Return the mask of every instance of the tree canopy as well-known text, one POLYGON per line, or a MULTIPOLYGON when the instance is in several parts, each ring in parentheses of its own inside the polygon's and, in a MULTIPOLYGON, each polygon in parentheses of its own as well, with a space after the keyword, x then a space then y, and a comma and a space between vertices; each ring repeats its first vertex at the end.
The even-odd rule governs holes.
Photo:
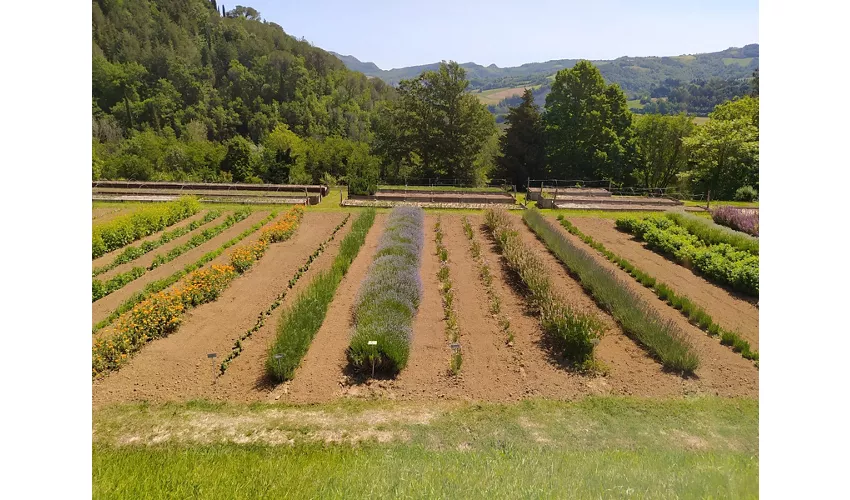
POLYGON ((546 165, 546 155, 541 114, 539 108, 534 102, 533 91, 526 89, 518 106, 510 108, 505 119, 508 127, 499 140, 502 155, 497 162, 497 175, 509 179, 511 183, 519 187, 525 187, 528 178, 537 179, 544 177, 546 165))

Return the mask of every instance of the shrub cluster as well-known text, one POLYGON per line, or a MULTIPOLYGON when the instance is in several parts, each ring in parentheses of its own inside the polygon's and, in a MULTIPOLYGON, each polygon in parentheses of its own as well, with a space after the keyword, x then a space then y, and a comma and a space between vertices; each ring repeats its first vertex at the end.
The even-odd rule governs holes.
POLYGON ((734 230, 743 232, 756 237, 759 237, 759 214, 757 210, 745 209, 729 206, 721 206, 710 212, 715 223, 728 227, 734 230))
POLYGON ((269 377, 278 382, 291 379, 295 371, 325 319, 330 304, 340 283, 358 254, 374 221, 376 213, 375 209, 368 209, 360 214, 353 224, 351 230, 341 243, 339 251, 330 269, 318 275, 297 298, 291 307, 284 311, 277 332, 277 336, 268 353, 266 364, 266 370, 269 377))
POLYGON ((121 288, 132 281, 139 278, 148 271, 152 270, 177 258, 188 251, 199 246, 213 238, 238 222, 248 217, 252 212, 251 208, 243 207, 231 214, 220 224, 214 227, 206 229, 200 233, 195 235, 187 242, 170 250, 165 254, 159 254, 155 256, 152 262, 147 268, 135 267, 129 271, 115 276, 105 283, 101 283, 97 278, 93 279, 92 287, 93 293, 92 298, 93 302, 121 288))
MULTIPOLYGON (((440 266, 437 274, 440 284, 440 291, 446 323, 446 335, 450 342, 455 343, 459 342, 459 327, 457 319, 456 308, 454 304, 455 294, 450 274, 448 258, 448 250, 443 243, 443 233, 440 219, 435 225, 435 239, 437 254, 440 266)), ((452 354, 450 365, 450 370, 453 375, 458 375, 462 362, 462 355, 460 350, 456 349, 452 354)))
MULTIPOLYGON (((705 218, 682 212, 667 212, 666 217, 684 228, 707 244, 715 244, 726 243, 739 250, 750 252, 755 255, 759 255, 759 240, 754 237, 713 222, 705 218)), ((758 221, 758 214, 755 215, 756 232, 758 221)), ((724 208, 734 208, 732 207, 720 207, 724 208)), ((734 209, 738 211, 742 209, 734 209)))
POLYGON ((311 265, 324 251, 329 243, 334 240, 339 230, 346 225, 351 216, 347 214, 344 220, 334 228, 329 238, 320 244, 314 252, 308 257, 306 261, 295 273, 288 283, 285 289, 279 293, 267 309, 259 314, 256 323, 242 334, 235 342, 230 354, 223 360, 220 366, 220 374, 224 373, 230 364, 241 352, 243 348, 242 342, 251 336, 264 326, 266 320, 272 313, 276 309, 281 305, 284 299, 289 292, 309 269, 311 265))
POLYGON ((390 213, 373 262, 361 287, 355 304, 353 334, 347 354, 350 363, 354 369, 362 371, 369 370, 373 373, 377 370, 394 375, 404 368, 408 360, 413 331, 412 322, 418 310, 422 293, 422 286, 419 271, 424 240, 424 211, 417 207, 397 207, 390 213))
POLYGON ((211 222, 221 216, 221 212, 217 210, 213 210, 206 213, 202 219, 194 221, 187 225, 173 230, 165 232, 156 240, 147 241, 137 246, 129 246, 117 256, 109 264, 93 269, 92 276, 94 277, 109 271, 120 265, 133 261, 163 245, 173 240, 191 232, 201 226, 211 222))
POLYGON ((152 295, 163 290, 188 274, 200 268, 220 255, 227 249, 236 244, 259 229, 277 216, 277 211, 273 211, 267 217, 230 240, 217 249, 207 253, 194 263, 189 264, 182 269, 163 279, 148 283, 143 290, 134 294, 120 305, 106 318, 96 324, 93 328, 94 333, 110 324, 123 314, 130 310, 137 304, 143 301, 152 295))
POLYGON ((501 330, 506 337, 506 341, 510 347, 513 345, 514 336, 510 326, 510 319, 501 311, 501 299, 494 287, 492 275, 489 265, 483 257, 481 251, 480 244, 475 237, 473 229, 467 217, 463 217, 463 229, 470 243, 470 251, 479 269, 479 276, 487 292, 489 304, 489 311, 496 319, 501 330))
POLYGON ((678 294, 668 285, 658 280, 641 270, 625 259, 613 253, 600 243, 582 232, 562 215, 558 215, 557 218, 565 229, 605 256, 608 260, 617 265, 640 283, 651 290, 662 300, 681 312, 693 324, 706 331, 711 335, 728 339, 734 351, 741 353, 744 358, 758 360, 758 352, 752 351, 748 342, 741 337, 739 333, 720 327, 706 311, 685 296, 678 294))
POLYGON ((550 339, 555 347, 566 358, 582 368, 589 368, 593 366, 593 351, 601 333, 602 327, 599 321, 594 317, 574 311, 559 298, 555 292, 543 262, 533 251, 523 244, 506 211, 502 210, 486 210, 485 215, 485 222, 495 239, 510 268, 518 275, 529 291, 532 304, 541 313, 541 322, 544 332, 550 339))
POLYGON ((609 270, 601 266, 591 254, 571 241, 536 209, 526 210, 523 216, 526 223, 546 244, 568 269, 577 276, 584 288, 589 291, 596 301, 617 320, 625 332, 633 336, 661 361, 665 368, 690 374, 698 367, 699 359, 685 340, 683 332, 672 322, 663 320, 653 308, 632 291, 609 270))
POLYGON ((147 206, 131 214, 125 215, 103 224, 94 226, 92 233, 92 259, 95 259, 113 250, 120 248, 193 215, 200 210, 200 203, 195 197, 183 197, 178 200, 171 202, 147 206))
MULTIPOLYGON (((107 371, 116 369, 148 341, 165 336, 174 331, 179 325, 182 314, 186 309, 216 300, 221 293, 240 273, 233 265, 214 265, 207 269, 197 270, 190 275, 182 285, 168 292, 158 292, 136 304, 117 326, 114 333, 107 339, 100 339, 94 342, 92 364, 93 376, 97 376, 107 371)), ((287 218, 298 211, 293 209, 287 213, 287 218)))
POLYGON ((645 241, 649 248, 672 257, 682 264, 695 269, 712 281, 729 286, 733 289, 757 297, 759 293, 759 257, 747 251, 737 249, 727 243, 708 244, 682 226, 676 224, 670 219, 656 215, 642 218, 621 218, 616 221, 617 227, 630 233, 645 241))

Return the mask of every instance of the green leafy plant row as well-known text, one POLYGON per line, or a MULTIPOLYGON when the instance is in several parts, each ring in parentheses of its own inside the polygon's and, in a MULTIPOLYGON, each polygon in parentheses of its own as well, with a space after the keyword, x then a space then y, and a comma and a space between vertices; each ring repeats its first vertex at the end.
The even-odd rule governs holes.
POLYGON ((474 231, 467 217, 463 217, 463 228, 470 245, 470 251, 474 260, 478 266, 478 275, 487 292, 489 304, 489 311, 495 317, 502 332, 506 336, 506 341, 509 346, 513 345, 514 337, 511 327, 509 318, 505 315, 501 309, 501 299, 493 284, 493 280, 492 273, 488 264, 482 255, 480 245, 475 236, 474 231))
POLYGON ((660 298, 679 311, 693 324, 706 331, 711 335, 720 337, 724 345, 732 346, 733 350, 740 353, 746 359, 758 360, 758 351, 752 351, 748 342, 737 332, 725 329, 718 325, 706 311, 687 297, 676 293, 670 286, 660 281, 641 270, 625 259, 620 257, 609 250, 602 244, 582 232, 562 215, 558 215, 557 218, 566 230, 580 239, 625 271, 641 284, 650 289, 660 298))
POLYGON ((648 247, 662 254, 671 256, 678 262, 697 271, 713 282, 729 286, 733 289, 755 297, 759 296, 759 256, 743 250, 738 249, 727 243, 708 244, 684 227, 677 224, 671 219, 663 216, 654 215, 640 218, 626 217, 616 219, 616 227, 632 234, 646 242, 648 247))
POLYGON ((202 207, 196 198, 186 196, 172 202, 155 204, 139 209, 133 213, 122 216, 106 223, 94 226, 92 232, 92 260, 103 255, 163 229, 197 213, 202 207))
POLYGON ((243 207, 228 215, 222 223, 214 227, 206 229, 194 236, 184 244, 172 249, 165 254, 157 254, 148 268, 135 267, 129 271, 117 275, 104 283, 95 278, 92 282, 92 303, 110 294, 152 270, 177 258, 192 249, 200 246, 249 216, 252 212, 251 207, 243 207))
POLYGON ((265 218, 222 245, 217 249, 206 254, 193 263, 189 264, 182 269, 165 278, 147 284, 144 289, 134 294, 117 307, 109 316, 94 325, 92 332, 94 333, 111 324, 119 317, 153 294, 163 290, 176 282, 188 274, 200 268, 220 255, 226 250, 258 230, 277 216, 278 211, 275 210, 265 218))
POLYGON ((373 261, 361 286, 354 310, 354 331, 347 353, 348 359, 353 369, 374 375, 378 371, 394 376, 405 367, 409 357, 413 334, 413 321, 418 311, 422 295, 422 284, 420 276, 421 257, 424 244, 424 211, 417 207, 397 207, 390 212, 373 261))
POLYGON ((222 215, 219 210, 211 210, 200 220, 194 221, 187 225, 170 231, 164 232, 158 239, 145 242, 137 246, 129 246, 108 264, 94 269, 91 276, 95 277, 109 271, 120 265, 131 262, 169 242, 193 231, 199 227, 213 221, 222 215))
MULTIPOLYGON (((251 265, 241 270, 232 264, 234 254, 240 251, 238 247, 231 255, 231 264, 215 265, 192 272, 182 284, 170 290, 156 293, 137 304, 119 322, 113 333, 108 337, 98 339, 93 343, 92 356, 92 376, 96 377, 117 369, 126 362, 149 341, 169 335, 179 327, 184 312, 193 307, 216 300, 235 278, 244 273, 251 265)), ((282 241, 292 235, 300 222, 302 214, 301 207, 295 207, 287 212, 284 219, 291 228, 286 237, 274 241, 282 241)), ((265 236, 260 239, 264 246, 269 246, 271 239, 265 236)), ((252 257, 258 260, 264 254, 258 253, 252 257)), ((256 244, 249 242, 248 247, 256 244)))
POLYGON ((256 322, 252 327, 244 332, 235 342, 230 354, 223 360, 220 366, 220 375, 224 373, 230 364, 242 351, 243 347, 242 343, 264 326, 266 320, 282 303, 286 296, 292 289, 300 279, 309 269, 314 261, 324 252, 326 248, 335 238, 338 232, 346 225, 352 215, 349 213, 340 224, 335 227, 329 238, 322 242, 312 254, 308 257, 306 261, 295 273, 287 284, 286 288, 277 295, 274 300, 266 310, 260 313, 256 322))
MULTIPOLYGON (((460 332, 457 319, 456 308, 454 304, 455 293, 450 275, 450 271, 448 259, 448 250, 443 243, 444 236, 441 225, 441 220, 438 220, 435 225, 435 239, 437 254, 440 265, 437 275, 440 283, 440 291, 446 323, 446 335, 450 342, 457 344, 459 340, 460 332)), ((459 372, 462 364, 462 354, 459 348, 453 349, 450 361, 450 370, 452 374, 456 376, 459 372)))
POLYGON ((637 340, 659 359, 665 368, 685 373, 692 373, 699 366, 699 359, 685 339, 685 334, 671 321, 664 321, 653 308, 632 291, 609 270, 601 266, 591 254, 571 241, 536 209, 529 209, 522 216, 527 225, 543 240, 546 245, 579 280, 582 285, 594 298, 601 307, 610 313, 621 326, 625 332, 637 340))
POLYGON ((602 326, 599 320, 592 316, 574 311, 556 294, 544 263, 533 251, 523 244, 506 211, 502 210, 486 210, 485 215, 485 223, 496 241, 510 268, 518 275, 529 291, 532 305, 539 311, 543 330, 553 345, 566 359, 572 362, 580 369, 591 369, 595 367, 593 353, 602 332, 602 326))
POLYGON ((709 219, 682 212, 666 212, 666 217, 687 230, 708 245, 726 243, 739 250, 749 252, 755 255, 759 255, 759 239, 747 234, 716 223, 709 219))
POLYGON ((275 341, 269 349, 266 364, 266 370, 269 377, 278 382, 291 379, 324 320, 329 306, 340 283, 358 254, 374 221, 376 214, 374 208, 362 212, 354 222, 350 231, 341 243, 339 251, 330 269, 319 274, 310 284, 282 314, 275 341))

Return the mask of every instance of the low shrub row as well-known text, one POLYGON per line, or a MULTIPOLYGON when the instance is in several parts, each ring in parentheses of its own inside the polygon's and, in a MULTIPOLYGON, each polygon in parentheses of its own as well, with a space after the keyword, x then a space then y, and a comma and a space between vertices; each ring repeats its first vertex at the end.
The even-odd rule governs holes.
POLYGON ((292 306, 283 312, 275 340, 269 350, 266 363, 266 370, 269 377, 278 382, 291 379, 316 334, 320 328, 326 316, 328 308, 340 283, 358 254, 374 221, 376 212, 373 208, 362 212, 354 222, 350 231, 341 243, 339 251, 330 269, 319 274, 301 294, 297 297, 292 306))
POLYGON ((737 249, 726 243, 721 243, 708 245, 684 227, 676 224, 670 219, 660 216, 651 216, 640 218, 620 218, 616 220, 617 228, 627 231, 646 242, 648 247, 658 252, 672 257, 683 265, 693 268, 713 282, 728 286, 743 293, 757 297, 759 293, 759 257, 749 252, 737 249))
POLYGON ((146 206, 133 213, 118 217, 106 223, 94 226, 92 232, 92 259, 95 259, 109 252, 127 245, 139 239, 161 230, 198 212, 201 207, 199 201, 193 197, 182 197, 176 201, 146 206))
POLYGON ((119 317, 130 310, 136 305, 152 295, 165 289, 192 272, 200 268, 220 255, 226 250, 260 229, 277 216, 278 211, 274 211, 265 218, 222 245, 217 249, 207 253, 195 262, 187 265, 182 269, 163 279, 148 283, 144 289, 132 295, 115 309, 109 316, 94 325, 92 334, 111 324, 119 317))
POLYGON ((745 209, 729 206, 721 206, 711 211, 712 219, 718 224, 757 237, 759 236, 759 215, 758 210, 745 209))
MULTIPOLYGON (((448 250, 443 243, 443 233, 440 219, 435 223, 435 239, 437 254, 440 266, 437 274, 440 285, 440 291, 446 324, 446 333, 447 337, 452 344, 458 344, 460 332, 457 319, 456 308, 454 304, 455 294, 451 278, 448 257, 448 250)), ((450 361, 450 370, 452 374, 456 376, 459 372, 462 364, 462 354, 459 348, 454 349, 450 361)))
POLYGON ((690 374, 699 366, 699 359, 685 340, 685 335, 673 322, 663 320, 653 308, 632 291, 609 270, 601 266, 590 253, 576 245, 571 241, 536 209, 526 210, 523 217, 527 225, 544 241, 546 245, 579 280, 583 287, 588 290, 600 306, 611 314, 627 334, 635 338, 660 360, 665 368, 690 374))
POLYGON ((320 244, 314 252, 308 257, 306 261, 295 273, 287 284, 286 288, 277 295, 274 300, 266 310, 260 313, 256 322, 252 327, 244 332, 235 342, 230 354, 223 360, 220 366, 220 374, 223 374, 227 369, 229 365, 241 352, 243 348, 242 343, 264 326, 266 320, 282 303, 284 299, 300 279, 309 269, 312 263, 324 252, 326 248, 335 238, 339 230, 343 228, 349 220, 351 215, 347 214, 344 220, 334 228, 329 238, 320 244))
POLYGON ((109 271, 120 265, 133 261, 163 245, 192 231, 216 219, 221 216, 221 212, 217 210, 211 210, 205 214, 204 218, 192 222, 185 226, 177 228, 171 231, 164 232, 158 239, 145 242, 137 246, 129 246, 117 256, 108 264, 94 269, 91 276, 95 277, 109 271))
POLYGON ((364 371, 371 370, 373 375, 376 370, 394 375, 404 368, 408 360, 413 333, 412 322, 418 310, 422 294, 422 286, 419 271, 424 240, 424 211, 417 207, 399 207, 391 210, 373 261, 362 284, 355 303, 353 335, 347 353, 348 360, 355 370, 364 371))
POLYGON ((485 222, 496 241, 510 268, 518 275, 529 291, 532 304, 540 313, 543 330, 556 350, 580 369, 591 369, 595 367, 593 353, 602 332, 602 325, 595 317, 574 311, 556 294, 544 263, 533 251, 523 244, 506 211, 502 210, 486 210, 485 215, 485 222))
POLYGON ((501 299, 493 284, 492 274, 489 265, 482 255, 479 241, 475 237, 474 231, 467 217, 463 217, 463 228, 470 245, 470 251, 474 260, 478 266, 478 274, 487 291, 490 313, 495 317, 502 332, 505 336, 507 344, 513 346, 514 335, 511 329, 510 320, 501 309, 501 299))
POLYGON ((164 254, 159 254, 155 256, 151 264, 145 268, 135 267, 128 271, 115 276, 104 283, 96 278, 92 279, 92 303, 112 293, 145 274, 148 271, 152 270, 177 258, 190 250, 203 244, 220 234, 232 226, 248 217, 252 212, 251 208, 244 207, 227 216, 223 222, 215 227, 209 228, 195 235, 182 245, 174 248, 164 254))
MULTIPOLYGON (((127 316, 123 317, 110 337, 96 340, 93 345, 92 369, 94 377, 118 368, 146 343, 151 340, 166 336, 178 328, 183 312, 188 309, 215 300, 228 285, 241 273, 231 265, 214 265, 209 268, 195 271, 189 275, 184 283, 170 291, 157 293, 134 306, 127 316)), ((287 212, 287 218, 294 212, 287 212)))
MULTIPOLYGON (((739 250, 745 251, 755 255, 759 255, 759 240, 749 234, 731 228, 714 222, 706 218, 683 212, 666 212, 666 217, 685 229, 708 245, 725 243, 739 250)), ((723 209, 732 208, 736 213, 742 210, 731 207, 720 207, 721 213, 730 213, 723 209)), ((754 217, 756 234, 757 234, 758 216, 755 212, 754 217)))
POLYGON ((660 281, 634 266, 632 263, 608 250, 605 246, 582 232, 562 215, 558 215, 557 218, 566 230, 580 239, 625 271, 641 284, 650 289, 662 300, 681 312, 692 323, 712 335, 727 339, 735 352, 740 352, 745 359, 758 360, 758 351, 752 351, 748 342, 742 338, 738 332, 725 329, 718 325, 706 311, 687 297, 676 293, 670 286, 660 281))

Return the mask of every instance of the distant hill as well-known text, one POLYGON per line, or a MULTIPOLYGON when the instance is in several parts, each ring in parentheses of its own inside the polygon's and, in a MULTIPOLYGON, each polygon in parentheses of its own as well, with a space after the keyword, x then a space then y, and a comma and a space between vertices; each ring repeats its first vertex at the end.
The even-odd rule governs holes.
MULTIPOLYGON (((630 96, 648 94, 653 86, 657 86, 669 79, 687 82, 696 80, 748 78, 759 63, 759 44, 751 44, 740 48, 732 47, 719 52, 658 57, 622 57, 612 60, 596 60, 592 61, 600 70, 606 81, 616 83, 630 96)), ((579 59, 563 59, 537 63, 529 63, 514 67, 500 68, 494 64, 484 66, 471 62, 461 64, 467 71, 471 90, 484 90, 546 84, 557 71, 574 66, 579 59)), ((349 69, 379 78, 392 85, 396 85, 400 80, 414 78, 423 71, 436 69, 439 63, 384 70, 369 62, 362 62, 353 56, 341 56, 335 53, 349 69)))

